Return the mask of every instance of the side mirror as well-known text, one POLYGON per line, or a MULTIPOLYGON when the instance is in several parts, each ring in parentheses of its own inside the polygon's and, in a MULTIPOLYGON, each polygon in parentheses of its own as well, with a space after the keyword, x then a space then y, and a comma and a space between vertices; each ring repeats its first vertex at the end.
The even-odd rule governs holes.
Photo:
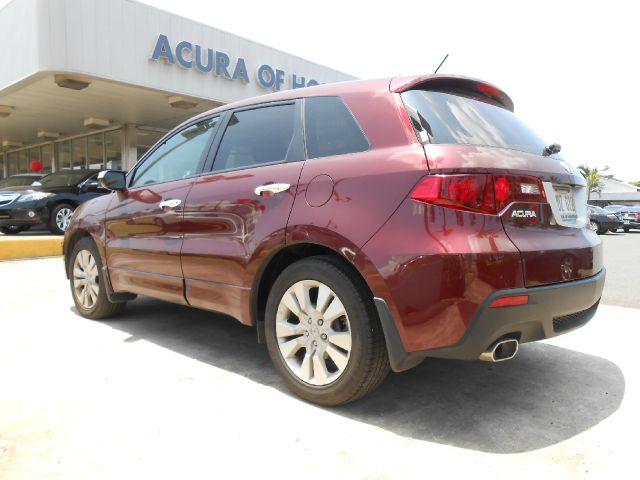
POLYGON ((103 170, 98 175, 98 181, 103 188, 114 191, 124 191, 126 188, 126 176, 125 172, 121 171, 111 170, 103 170))

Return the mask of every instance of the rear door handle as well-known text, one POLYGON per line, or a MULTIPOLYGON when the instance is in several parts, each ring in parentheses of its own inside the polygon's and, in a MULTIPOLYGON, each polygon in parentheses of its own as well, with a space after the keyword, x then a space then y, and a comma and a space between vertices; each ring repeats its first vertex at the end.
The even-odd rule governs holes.
POLYGON ((274 183, 272 184, 267 184, 259 186, 254 189, 254 193, 259 196, 267 197, 272 195, 278 193, 286 191, 290 188, 290 184, 284 183, 274 183))
POLYGON ((166 199, 168 200, 164 200, 159 203, 159 208, 165 211, 169 211, 177 207, 181 204, 181 200, 179 199, 166 199))

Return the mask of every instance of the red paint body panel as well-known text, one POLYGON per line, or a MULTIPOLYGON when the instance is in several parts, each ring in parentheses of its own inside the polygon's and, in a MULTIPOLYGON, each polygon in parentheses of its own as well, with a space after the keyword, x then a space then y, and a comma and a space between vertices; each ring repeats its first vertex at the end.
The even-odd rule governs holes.
POLYGON ((480 304, 496 290, 523 287, 522 262, 518 251, 505 233, 499 217, 465 212, 421 203, 406 199, 390 220, 363 248, 355 262, 367 273, 367 263, 373 265, 376 273, 366 275, 374 295, 386 300, 395 318, 400 320, 398 328, 406 350, 416 351, 454 344, 462 338, 480 304))
POLYGON ((299 161, 202 176, 197 179, 186 201, 184 216, 184 242, 182 246, 182 269, 184 273, 187 299, 192 305, 229 314, 246 323, 250 323, 249 311, 243 301, 248 292, 242 293, 242 289, 249 290, 264 251, 281 248, 285 242, 285 232, 303 162, 299 161), (286 183, 292 186, 288 190, 268 197, 259 197, 253 192, 256 187, 270 183, 286 183))
POLYGON ((127 291, 160 297, 178 303, 186 303, 182 289, 183 277, 180 259, 180 255, 183 239, 183 206, 189 191, 194 183, 193 178, 178 181, 136 188, 123 193, 112 195, 107 212, 105 223, 106 237, 105 242, 107 263, 115 291, 127 291), (169 199, 177 199, 181 201, 181 205, 174 209, 166 212, 160 209, 159 202, 169 199))

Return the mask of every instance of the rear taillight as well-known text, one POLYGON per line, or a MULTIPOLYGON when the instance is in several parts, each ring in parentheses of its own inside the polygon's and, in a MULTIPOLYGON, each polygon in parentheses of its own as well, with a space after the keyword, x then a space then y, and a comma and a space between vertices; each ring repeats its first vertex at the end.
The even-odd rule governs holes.
POLYGON ((513 175, 465 174, 461 175, 435 175, 426 177, 412 192, 411 198, 421 202, 470 211, 493 214, 497 213, 513 202, 523 202, 546 203, 546 197, 540 180, 534 177, 513 175))
POLYGON ((640 219, 640 213, 636 213, 638 214, 635 214, 635 218, 638 219, 640 219))
POLYGON ((617 217, 614 215, 610 214, 606 216, 608 217, 606 218, 613 220, 617 220, 617 217))

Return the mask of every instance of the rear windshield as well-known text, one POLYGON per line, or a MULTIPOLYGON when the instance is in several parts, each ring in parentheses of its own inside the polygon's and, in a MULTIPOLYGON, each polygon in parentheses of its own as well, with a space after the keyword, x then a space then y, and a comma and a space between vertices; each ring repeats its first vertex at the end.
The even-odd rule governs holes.
POLYGON ((516 116, 508 110, 476 99, 435 91, 413 90, 402 94, 403 101, 418 135, 423 143, 476 145, 505 148, 540 155, 548 144, 544 141, 516 116))
POLYGON ((39 179, 35 176, 30 176, 26 177, 22 176, 13 176, 0 181, 0 187, 26 186, 39 179))

